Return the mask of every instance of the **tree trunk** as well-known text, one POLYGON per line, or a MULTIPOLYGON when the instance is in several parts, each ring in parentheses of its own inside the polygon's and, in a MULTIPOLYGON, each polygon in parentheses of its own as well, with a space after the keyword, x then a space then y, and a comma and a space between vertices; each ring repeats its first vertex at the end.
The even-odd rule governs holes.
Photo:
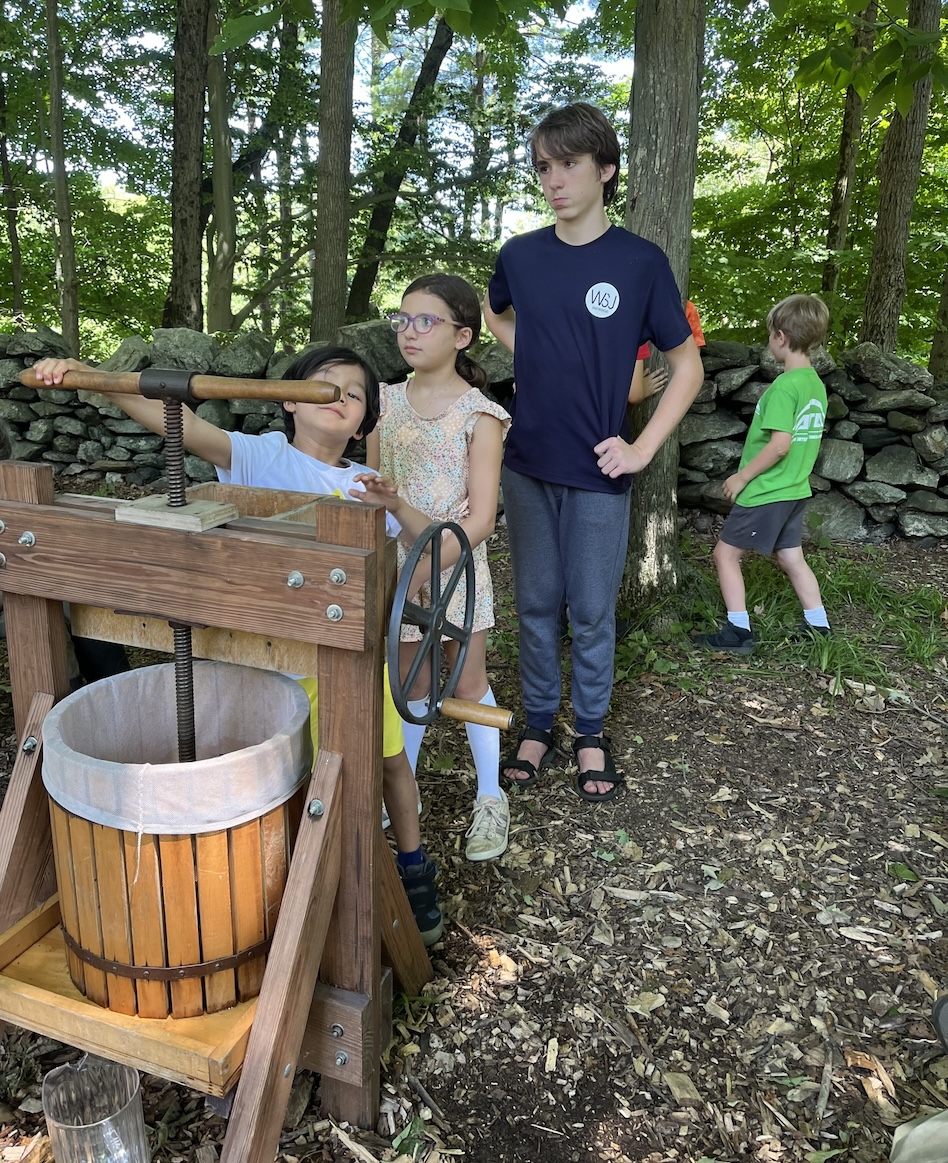
MULTIPOLYGON (((212 169, 213 213, 207 236, 208 262, 207 327, 209 332, 230 332, 233 328, 232 299, 236 255, 237 233, 231 132, 229 123, 231 110, 230 91, 223 54, 208 56, 208 106, 212 148, 212 169)), ((212 44, 219 29, 217 13, 212 11, 209 19, 207 43, 212 44)))
POLYGON ((943 279, 934 335, 932 344, 928 369, 937 381, 943 382, 948 381, 948 267, 946 267, 943 279))
MULTIPOLYGON (((279 68, 274 105, 278 109, 281 128, 277 139, 275 156, 277 183, 279 263, 286 263, 294 249, 293 217, 294 199, 292 162, 300 115, 293 110, 291 95, 299 84, 300 72, 299 25, 284 17, 280 33, 279 68)), ((276 290, 278 330, 282 333, 287 325, 292 309, 293 297, 286 283, 276 290)))
POLYGON ((433 90, 442 64, 453 42, 453 30, 441 17, 427 49, 394 145, 386 161, 378 190, 388 196, 374 205, 352 282, 346 313, 349 319, 364 319, 367 315, 389 229, 394 215, 396 199, 407 171, 429 94, 433 90))
POLYGON ((340 18, 341 0, 323 0, 320 51, 320 83, 317 176, 312 312, 309 339, 331 339, 345 320, 350 204, 350 166, 353 117, 354 51, 357 28, 353 21, 342 22, 340 18))
MULTIPOLYGON (((894 112, 882 146, 879 164, 879 201, 870 266, 861 341, 875 343, 885 351, 893 350, 897 341, 899 317, 906 290, 905 261, 913 204, 919 179, 932 89, 932 74, 928 73, 915 83, 912 104, 907 116, 894 112)), ((922 32, 937 32, 940 26, 941 0, 909 0, 909 27, 922 32)), ((915 57, 920 64, 932 55, 932 47, 926 46, 915 49, 915 57)))
POLYGON ((474 52, 473 63, 474 74, 472 90, 471 124, 474 142, 471 169, 471 183, 465 187, 462 196, 463 213, 462 236, 470 238, 473 233, 473 217, 475 204, 481 200, 480 192, 477 183, 481 179, 490 161, 490 137, 489 128, 485 136, 485 55, 483 49, 479 48, 474 52), (483 148, 486 136, 487 156, 485 157, 483 148))
MULTIPOLYGON (((688 282, 697 147, 698 113, 704 49, 705 0, 639 0, 635 20, 635 57, 631 104, 629 187, 625 226, 664 248, 684 297, 688 282)), ((624 606, 641 610, 659 595, 676 589, 680 572, 676 510, 678 443, 674 436, 668 440, 645 471, 634 477, 629 548, 621 595, 624 606)), ((646 402, 632 412, 633 435, 640 431, 655 406, 646 402)))
POLYGON ((10 165, 8 143, 8 111, 6 87, 2 73, 0 75, 0 173, 2 177, 7 236, 10 248, 11 274, 11 305, 13 317, 21 325, 25 323, 24 309, 22 257, 17 224, 19 211, 19 205, 10 165))
POLYGON ((58 26, 57 0, 47 0, 46 6, 50 93, 50 152, 52 164, 57 226, 57 280, 59 287, 63 338, 73 356, 79 356, 78 281, 76 270, 76 258, 68 190, 63 129, 62 57, 58 26))
MULTIPOLYGON (((828 256, 824 265, 821 290, 829 296, 836 292, 839 275, 839 254, 845 249, 860 140, 863 111, 863 101, 851 84, 846 93, 837 169, 828 220, 827 243, 828 256)), ((853 37, 853 46, 860 58, 872 50, 874 34, 871 28, 860 28, 853 37)), ((861 14, 861 19, 868 24, 876 20, 877 3, 873 0, 861 14)))
POLYGON ((204 149, 205 97, 208 58, 207 35, 210 0, 177 0, 174 54, 174 81, 171 214, 172 220, 172 273, 162 321, 163 327, 185 327, 200 331, 203 323, 202 268, 202 178, 204 149))

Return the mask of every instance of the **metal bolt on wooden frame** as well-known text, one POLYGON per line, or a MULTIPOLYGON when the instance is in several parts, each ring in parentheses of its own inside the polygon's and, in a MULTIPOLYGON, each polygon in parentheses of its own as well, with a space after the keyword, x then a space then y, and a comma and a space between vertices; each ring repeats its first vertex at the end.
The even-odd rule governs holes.
POLYGON ((380 1060, 390 995, 382 957, 405 992, 416 993, 433 974, 380 825, 383 637, 387 567, 384 510, 270 490, 205 487, 197 493, 238 506, 238 518, 201 532, 117 521, 115 511, 126 502, 55 494, 51 466, 0 462, 0 562, 18 754, 0 816, 0 1018, 216 1095, 237 1086, 221 1163, 272 1163, 295 1071, 300 1064, 321 1072, 324 1109, 335 1118, 370 1127, 378 1117, 380 1060), (42 720, 52 705, 69 691, 63 601, 72 605, 74 629, 88 636, 167 650, 168 621, 194 626, 195 655, 318 676, 319 683, 319 749, 288 879, 259 998, 220 1015, 161 1021, 115 1015, 83 999, 68 980, 58 927, 48 805, 40 774, 42 720), (326 616, 330 604, 343 608, 342 619, 326 616), (287 584, 294 572, 303 576, 302 585, 287 584))

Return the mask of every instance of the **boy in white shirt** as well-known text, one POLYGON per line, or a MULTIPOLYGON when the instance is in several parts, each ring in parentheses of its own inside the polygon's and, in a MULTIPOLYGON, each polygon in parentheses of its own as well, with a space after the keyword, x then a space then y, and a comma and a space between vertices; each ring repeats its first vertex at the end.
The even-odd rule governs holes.
MULTIPOLYGON (((340 387, 340 400, 326 404, 284 402, 287 435, 275 431, 258 435, 228 433, 183 407, 183 443, 188 450, 215 465, 221 482, 261 487, 382 500, 386 505, 388 534, 417 538, 429 524, 428 517, 393 497, 392 489, 377 473, 345 459, 350 446, 373 430, 379 418, 379 383, 373 370, 357 353, 341 346, 309 350, 285 371, 284 380, 318 379, 340 387)), ((400 721, 387 680, 384 685, 383 756, 383 796, 398 850, 398 869, 425 945, 436 943, 444 927, 435 886, 437 868, 422 849, 414 777, 405 752, 400 721)), ((111 399, 132 418, 155 433, 164 434, 163 401, 118 393, 111 399)), ((36 378, 47 385, 60 384, 66 372, 87 368, 77 360, 44 359, 33 366, 36 378)), ((314 746, 319 746, 316 737, 316 679, 300 679, 311 700, 314 746)))

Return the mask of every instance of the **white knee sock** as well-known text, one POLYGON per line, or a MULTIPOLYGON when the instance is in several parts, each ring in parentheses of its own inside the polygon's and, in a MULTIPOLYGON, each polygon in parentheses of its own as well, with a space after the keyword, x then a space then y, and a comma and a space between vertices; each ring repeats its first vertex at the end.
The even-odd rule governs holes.
MULTIPOLYGON (((500 731, 496 728, 468 723, 466 729, 468 739, 477 775, 477 794, 500 798, 499 770, 500 754, 500 731)), ((497 705, 492 691, 489 686, 486 694, 479 700, 480 704, 493 707, 497 705)))
MULTIPOLYGON (((417 762, 427 726, 407 722, 402 720, 405 750, 413 773, 417 774, 417 762)), ((409 700, 408 705, 409 710, 417 716, 421 716, 427 711, 428 703, 426 699, 409 700)))

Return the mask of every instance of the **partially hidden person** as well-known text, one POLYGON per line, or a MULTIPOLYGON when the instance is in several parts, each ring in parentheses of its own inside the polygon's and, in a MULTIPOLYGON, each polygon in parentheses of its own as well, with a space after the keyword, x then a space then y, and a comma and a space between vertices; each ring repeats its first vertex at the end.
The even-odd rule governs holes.
POLYGON ((814 295, 796 294, 783 299, 768 313, 769 350, 784 370, 764 392, 756 406, 737 471, 723 482, 724 496, 734 505, 723 525, 713 556, 727 612, 727 620, 716 632, 696 635, 691 639, 699 648, 745 655, 753 653, 756 642, 749 620, 741 562, 748 550, 773 556, 787 575, 804 609, 798 635, 826 637, 831 631, 817 580, 801 549, 806 499, 812 495, 809 480, 822 441, 827 405, 825 386, 811 365, 810 352, 825 340, 830 315, 823 301, 814 295))
POLYGON ((502 762, 505 775, 513 784, 531 784, 556 755, 552 728, 561 700, 560 615, 565 602, 570 616, 576 789, 581 799, 611 800, 622 781, 603 731, 614 681, 615 606, 626 557, 632 477, 646 467, 686 414, 703 381, 702 364, 668 259, 658 246, 610 222, 606 210, 618 187, 620 152, 616 132, 600 109, 580 101, 552 111, 536 126, 529 140, 531 159, 556 223, 511 239, 501 248, 484 304, 485 321, 496 338, 514 352, 516 389, 501 478, 509 536, 519 630, 521 690, 526 722, 516 751, 502 762), (671 371, 668 385, 643 430, 631 444, 626 413, 638 349, 648 341, 665 354, 671 371))
MULTIPOLYGON (((317 379, 340 387, 340 400, 327 404, 287 401, 283 404, 286 433, 273 431, 255 435, 225 431, 183 407, 185 448, 214 465, 221 482, 264 488, 274 488, 374 501, 383 482, 375 471, 347 460, 347 451, 376 427, 379 414, 379 382, 373 370, 360 355, 345 347, 322 347, 305 352, 283 373, 286 380, 317 379)), ((400 718, 392 701, 387 675, 384 684, 383 739, 383 796, 396 843, 398 870, 425 945, 436 943, 444 926, 436 888, 437 867, 422 847, 413 774, 405 752, 400 718)), ((429 524, 427 517, 392 499, 390 489, 385 489, 388 534, 415 540, 429 524)), ((151 431, 164 434, 163 401, 117 394, 111 398, 132 418, 151 431)), ((36 377, 48 385, 61 383, 66 372, 87 366, 75 360, 45 359, 34 365, 36 377)), ((299 679, 310 698, 314 748, 318 746, 317 681, 306 677, 299 679)))

